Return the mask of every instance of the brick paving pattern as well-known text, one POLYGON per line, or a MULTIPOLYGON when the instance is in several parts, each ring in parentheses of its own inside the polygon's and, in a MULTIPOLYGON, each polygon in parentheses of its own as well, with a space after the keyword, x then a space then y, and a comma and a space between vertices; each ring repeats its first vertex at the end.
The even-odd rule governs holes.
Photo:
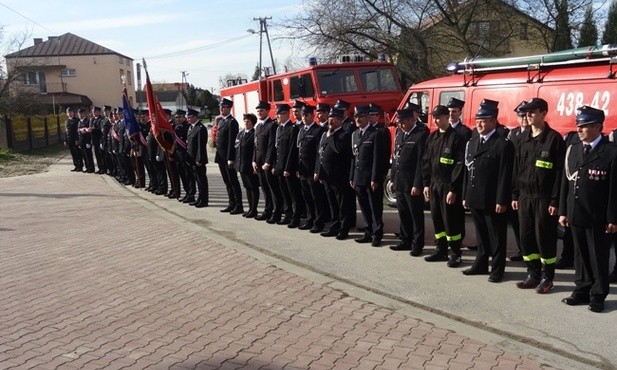
POLYGON ((262 262, 208 239, 206 234, 169 219, 136 201, 135 197, 113 189, 97 176, 61 172, 0 180, 0 196, 3 217, 0 226, 0 318, 0 369, 395 369, 537 369, 546 367, 532 360, 345 294, 262 262))

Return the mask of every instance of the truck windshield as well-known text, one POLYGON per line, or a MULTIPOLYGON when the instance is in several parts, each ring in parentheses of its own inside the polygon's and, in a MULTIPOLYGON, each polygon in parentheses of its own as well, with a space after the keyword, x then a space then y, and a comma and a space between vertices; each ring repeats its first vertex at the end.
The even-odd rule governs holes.
POLYGON ((360 75, 362 87, 364 92, 383 91, 400 91, 394 73, 391 68, 376 68, 371 69, 368 68, 360 70, 360 75))
POLYGON ((354 93, 359 91, 359 89, 353 69, 348 69, 338 68, 340 69, 328 70, 322 70, 317 72, 319 90, 321 94, 331 94, 354 93))

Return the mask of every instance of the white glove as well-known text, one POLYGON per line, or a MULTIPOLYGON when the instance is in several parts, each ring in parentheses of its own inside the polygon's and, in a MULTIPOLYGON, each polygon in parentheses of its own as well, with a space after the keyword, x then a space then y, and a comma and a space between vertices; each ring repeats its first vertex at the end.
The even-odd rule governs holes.
POLYGON ((156 161, 159 162, 161 161, 160 156, 157 155, 156 157, 156 161))
POLYGON ((91 148, 91 144, 86 144, 86 148, 89 149, 91 148))
POLYGON ((104 149, 103 144, 99 144, 100 149, 103 150, 104 149))
POLYGON ((111 153, 116 154, 116 151, 114 150, 111 151, 113 152, 111 153))

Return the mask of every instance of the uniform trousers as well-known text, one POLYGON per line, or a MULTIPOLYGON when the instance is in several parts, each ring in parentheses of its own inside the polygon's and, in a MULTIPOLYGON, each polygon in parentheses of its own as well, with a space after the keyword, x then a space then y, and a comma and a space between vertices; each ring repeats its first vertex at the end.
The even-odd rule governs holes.
POLYGON ((94 172, 94 163, 92 150, 91 146, 89 149, 84 143, 81 147, 82 155, 82 157, 84 161, 85 167, 88 172, 94 172))
POLYGON ((356 194, 358 201, 365 223, 364 234, 376 237, 383 237, 383 187, 381 183, 377 189, 374 192, 370 186, 355 186, 356 194))
POLYGON ((203 166, 191 165, 192 172, 192 176, 194 177, 198 191, 198 193, 194 188, 192 196, 195 197, 197 194, 196 202, 201 204, 208 205, 209 199, 209 189, 207 175, 207 168, 205 164, 201 165, 203 166))
POLYGON ((228 207, 241 209, 243 208, 242 201, 242 196, 241 189, 236 170, 227 166, 227 164, 220 164, 219 162, 218 166, 222 177, 225 184, 228 196, 228 207))
POLYGON ((323 225, 330 220, 330 212, 326 194, 325 192, 324 185, 319 182, 314 181, 313 177, 300 177, 300 182, 306 210, 307 212, 307 221, 316 225, 323 225))
POLYGON ((180 177, 178 171, 178 166, 174 158, 174 154, 165 153, 165 161, 169 178, 171 185, 171 189, 168 194, 174 198, 180 198, 180 177))
POLYGON ((73 162, 75 168, 79 170, 83 170, 83 159, 81 149, 74 143, 76 142, 68 142, 67 140, 67 145, 69 149, 73 162))
POLYGON ((256 213, 259 200, 259 181, 258 176, 254 174, 252 170, 249 172, 241 172, 240 174, 243 186, 245 189, 247 197, 248 209, 248 213, 256 213))
POLYGON ((430 205, 432 221, 434 226, 436 243, 438 248, 442 248, 441 252, 447 253, 447 247, 449 246, 452 252, 460 257, 461 254, 461 245, 464 237, 465 219, 464 210, 461 199, 457 199, 453 204, 447 204, 446 199, 449 190, 444 187, 434 186, 431 190, 430 205))
POLYGON ((479 240, 477 253, 473 268, 482 271, 488 271, 488 263, 489 257, 492 257, 491 270, 491 274, 501 276, 505 272, 507 240, 507 213, 497 214, 494 209, 489 210, 472 208, 471 210, 476 231, 477 240, 479 240))
POLYGON ((521 196, 518 201, 519 231, 522 251, 524 260, 527 264, 529 273, 532 277, 537 279, 542 278, 554 279, 554 266, 556 262, 557 229, 558 221, 558 215, 552 216, 548 213, 550 199, 533 198, 521 196))
POLYGON ((92 139, 93 143, 94 154, 96 161, 97 166, 100 172, 102 172, 106 171, 106 166, 103 152, 100 146, 100 139, 94 140, 96 139, 92 139))
POLYGON ((273 197, 272 190, 270 186, 270 182, 268 178, 273 175, 268 171, 264 171, 264 170, 258 167, 257 173, 258 179, 264 195, 264 209, 263 213, 268 219, 272 215, 274 207, 273 197))
MULTIPOLYGON (((332 218, 332 221, 328 230, 342 232, 348 232, 352 226, 351 220, 349 218, 349 213, 350 201, 348 195, 348 188, 350 188, 349 184, 345 182, 341 183, 326 183, 325 188, 332 218)), ((355 205, 355 198, 353 202, 355 205)))
POLYGON ((415 250, 421 250, 424 248, 425 234, 424 209, 424 201, 422 195, 411 195, 410 192, 404 192, 396 191, 397 209, 399 214, 400 224, 400 240, 405 246, 415 250))
POLYGON ((590 298, 592 302, 604 302, 605 299, 609 292, 609 283, 608 278, 610 242, 611 236, 605 232, 606 225, 596 225, 588 227, 579 226, 570 224, 573 239, 574 249, 575 283, 576 286, 571 296, 582 298, 590 298))

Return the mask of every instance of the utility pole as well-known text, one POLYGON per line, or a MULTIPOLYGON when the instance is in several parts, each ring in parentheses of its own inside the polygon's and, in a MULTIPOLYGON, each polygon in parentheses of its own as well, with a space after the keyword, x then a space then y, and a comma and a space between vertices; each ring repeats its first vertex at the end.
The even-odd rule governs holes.
MULTIPOLYGON (((187 82, 186 75, 187 77, 189 73, 186 72, 188 71, 181 71, 182 77, 181 86, 182 96, 182 100, 180 101, 184 102, 185 89, 185 85, 187 82)), ((182 104, 185 106, 188 108, 188 102, 185 103, 187 104, 182 104)), ((182 105, 181 105, 180 109, 182 109, 182 105)))
POLYGON ((256 18, 253 18, 253 20, 258 20, 260 23, 260 45, 259 58, 260 78, 261 80, 261 74, 263 70, 262 63, 262 44, 263 34, 265 33, 267 41, 272 65, 273 73, 276 74, 276 68, 274 62, 271 44, 267 28, 267 20, 271 20, 273 17, 260 17, 256 18))

